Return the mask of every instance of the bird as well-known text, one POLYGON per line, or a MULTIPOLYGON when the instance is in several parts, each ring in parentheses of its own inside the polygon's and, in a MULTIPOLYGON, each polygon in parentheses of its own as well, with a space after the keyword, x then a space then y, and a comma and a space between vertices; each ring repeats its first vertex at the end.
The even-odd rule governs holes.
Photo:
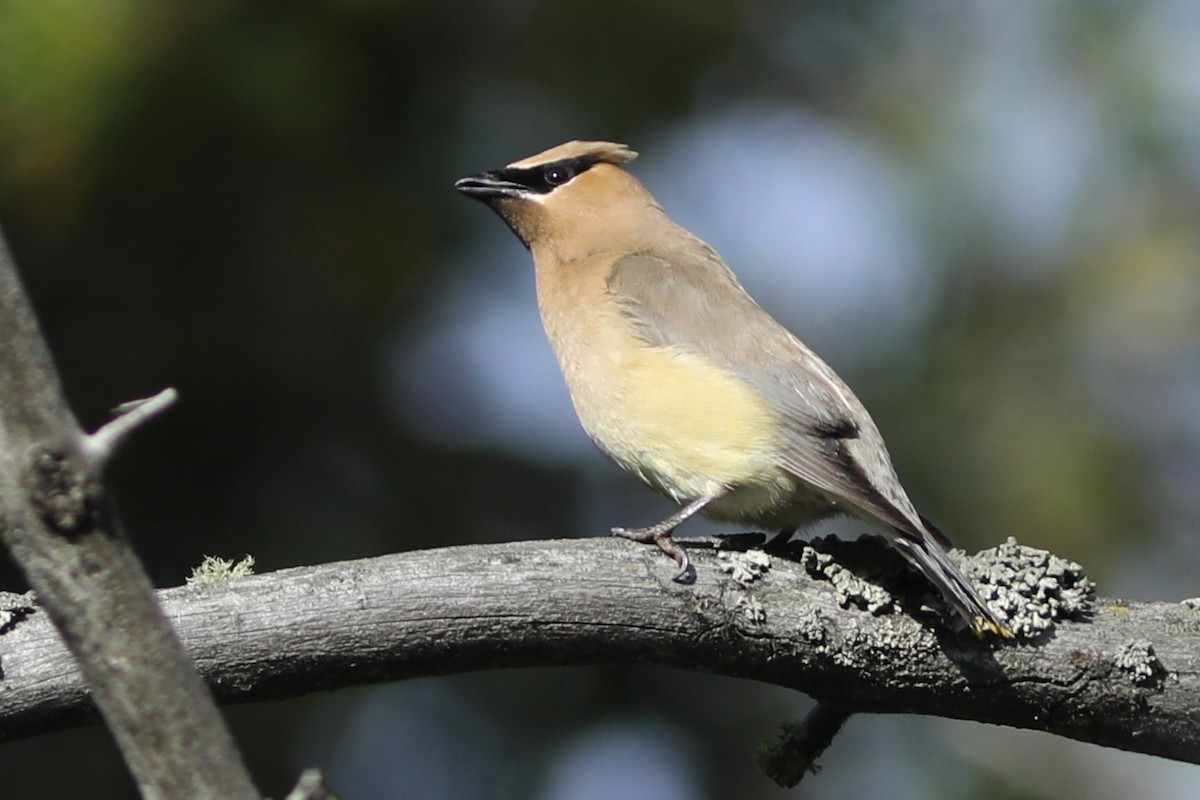
POLYGON ((1010 637, 1014 634, 948 556, 949 540, 918 512, 899 481, 880 432, 865 407, 835 371, 758 304, 712 247, 671 219, 647 189, 625 166, 638 156, 628 146, 611 142, 574 140, 496 169, 462 178, 455 183, 456 190, 491 207, 532 255, 539 312, 582 427, 606 457, 679 505, 679 510, 653 526, 612 529, 613 535, 659 547, 676 561, 679 581, 695 574, 685 550, 671 534, 692 515, 762 527, 785 539, 797 529, 839 513, 870 523, 933 585, 976 635, 1010 637))

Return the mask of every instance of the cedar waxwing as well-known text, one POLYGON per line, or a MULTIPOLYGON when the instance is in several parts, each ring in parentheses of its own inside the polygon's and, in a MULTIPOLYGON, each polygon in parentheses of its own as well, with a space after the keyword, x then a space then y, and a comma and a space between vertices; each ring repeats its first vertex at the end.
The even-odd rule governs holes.
POLYGON ((916 511, 897 478, 882 437, 863 405, 831 368, 756 304, 712 247, 672 221, 639 181, 619 166, 637 157, 626 145, 575 140, 500 169, 458 180, 457 190, 490 206, 533 254, 539 310, 582 426, 604 454, 683 507, 661 523, 638 529, 615 528, 612 534, 658 546, 677 561, 680 579, 691 571, 686 552, 670 537, 677 526, 695 513, 784 532, 841 512, 882 526, 884 536, 939 589, 977 634, 1013 635, 944 552, 949 543, 916 511))

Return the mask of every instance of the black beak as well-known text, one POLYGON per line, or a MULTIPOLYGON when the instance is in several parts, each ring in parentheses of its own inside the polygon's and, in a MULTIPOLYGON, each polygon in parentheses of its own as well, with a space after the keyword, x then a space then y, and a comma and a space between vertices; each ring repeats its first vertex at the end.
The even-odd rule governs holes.
POLYGON ((454 187, 459 191, 468 196, 481 201, 487 201, 500 198, 515 197, 526 192, 527 188, 517 183, 500 178, 494 173, 483 173, 462 178, 454 183, 454 187))

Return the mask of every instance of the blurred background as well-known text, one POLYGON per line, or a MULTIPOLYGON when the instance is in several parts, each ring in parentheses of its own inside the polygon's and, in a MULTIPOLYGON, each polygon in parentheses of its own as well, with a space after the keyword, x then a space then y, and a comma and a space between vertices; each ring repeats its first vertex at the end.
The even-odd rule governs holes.
MULTIPOLYGON (((158 585, 180 584, 204 555, 255 556, 261 571, 439 545, 589 535, 661 518, 671 506, 600 458, 578 427, 537 317, 528 254, 491 213, 453 192, 452 181, 576 137, 626 141, 643 155, 632 167, 676 219, 712 242, 763 304, 828 359, 873 411, 913 499, 961 545, 974 550, 1014 537, 1081 562, 1105 595, 1169 601, 1200 594, 1200 8, 1190 0, 1106 2, 612 0, 594 5, 528 0, 159 3, 134 0, 7 0, 0 4, 0 217, 80 418, 94 428, 115 404, 175 385, 183 400, 130 445, 111 476, 130 533, 158 585)), ((522 670, 413 681, 228 710, 262 790, 280 797, 304 766, 320 765, 346 798, 557 800, 785 797, 752 766, 755 745, 808 707, 804 696, 734 680, 641 668, 522 670)), ((1191 798, 1200 793, 1198 768, 977 724, 908 717, 856 717, 796 798, 1191 798)), ((134 792, 107 734, 95 728, 0 745, 4 797, 131 798, 134 792)), ((0 588, 23 591, 20 576, 5 562, 0 588)))

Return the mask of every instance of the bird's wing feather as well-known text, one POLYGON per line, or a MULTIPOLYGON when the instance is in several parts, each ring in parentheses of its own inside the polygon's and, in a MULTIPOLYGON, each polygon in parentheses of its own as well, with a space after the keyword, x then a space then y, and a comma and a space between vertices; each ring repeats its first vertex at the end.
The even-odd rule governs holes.
POLYGON ((714 251, 698 239, 689 239, 679 252, 637 253, 618 260, 609 276, 608 288, 640 336, 652 346, 674 347, 695 353, 735 375, 763 394, 782 417, 786 445, 780 455, 781 465, 797 477, 841 503, 850 511, 866 512, 889 525, 908 530, 920 527, 919 517, 896 478, 880 434, 861 403, 828 366, 757 305, 714 251))

